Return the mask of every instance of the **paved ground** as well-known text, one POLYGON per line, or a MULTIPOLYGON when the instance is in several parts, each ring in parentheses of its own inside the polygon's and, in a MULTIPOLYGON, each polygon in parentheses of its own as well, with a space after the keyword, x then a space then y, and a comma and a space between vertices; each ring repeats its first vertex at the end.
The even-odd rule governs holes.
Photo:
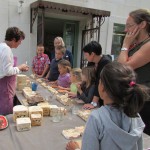
POLYGON ((143 139, 144 137, 144 150, 150 150, 150 136, 149 136, 145 134, 144 133, 143 139))

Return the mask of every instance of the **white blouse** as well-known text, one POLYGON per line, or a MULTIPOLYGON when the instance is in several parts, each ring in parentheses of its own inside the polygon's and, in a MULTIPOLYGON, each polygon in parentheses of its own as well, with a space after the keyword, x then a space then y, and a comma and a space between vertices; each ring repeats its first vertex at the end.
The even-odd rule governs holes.
POLYGON ((17 67, 13 67, 14 63, 13 54, 11 48, 5 43, 0 43, 0 79, 6 76, 9 76, 14 75, 19 73, 19 68, 17 67))

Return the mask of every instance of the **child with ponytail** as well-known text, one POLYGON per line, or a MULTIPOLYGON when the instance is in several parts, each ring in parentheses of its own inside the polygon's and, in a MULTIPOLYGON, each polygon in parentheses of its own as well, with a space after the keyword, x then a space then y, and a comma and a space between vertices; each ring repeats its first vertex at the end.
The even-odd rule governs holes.
POLYGON ((69 61, 63 59, 59 61, 58 64, 58 68, 59 74, 58 78, 56 82, 57 85, 64 88, 69 88, 70 86, 70 82, 71 84, 70 79, 70 75, 71 65, 69 61))
MULTIPOLYGON (((136 75, 132 68, 126 65, 115 62, 106 65, 101 72, 98 90, 101 98, 104 102, 104 106, 103 106, 98 109, 93 111, 90 116, 87 122, 86 126, 82 140, 82 150, 123 150, 143 150, 142 140, 142 136, 143 130, 145 126, 139 114, 139 113, 143 106, 145 100, 149 99, 148 93, 148 89, 145 87, 136 83, 136 75)), ((72 141, 67 144, 66 150, 72 150, 79 149, 78 143, 72 141)))

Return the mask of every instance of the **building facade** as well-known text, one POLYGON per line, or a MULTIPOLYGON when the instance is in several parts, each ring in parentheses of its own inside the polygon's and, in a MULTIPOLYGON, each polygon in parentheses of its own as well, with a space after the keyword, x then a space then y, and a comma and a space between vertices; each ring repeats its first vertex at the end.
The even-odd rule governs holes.
POLYGON ((22 63, 27 61, 29 65, 31 65, 32 59, 36 53, 36 48, 37 44, 42 43, 45 45, 45 50, 50 56, 50 52, 54 50, 53 45, 53 41, 56 36, 60 36, 64 39, 66 46, 68 50, 72 51, 74 58, 74 67, 78 67, 84 64, 81 60, 84 60, 81 50, 83 46, 92 40, 98 41, 102 46, 103 54, 112 54, 116 57, 119 52, 124 35, 123 31, 126 19, 130 11, 140 8, 150 9, 149 1, 145 0, 94 0, 49 0, 45 1, 41 0, 6 0, 4 1, 0 0, 0 18, 1 22, 0 27, 0 40, 3 41, 4 40, 5 32, 7 28, 13 26, 17 26, 23 30, 26 35, 26 39, 22 43, 20 47, 13 51, 14 55, 18 57, 18 64, 22 63))

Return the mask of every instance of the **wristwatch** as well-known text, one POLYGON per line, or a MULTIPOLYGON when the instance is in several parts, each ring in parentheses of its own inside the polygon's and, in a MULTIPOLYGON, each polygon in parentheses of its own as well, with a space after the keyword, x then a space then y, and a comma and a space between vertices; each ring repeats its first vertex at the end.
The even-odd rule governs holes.
POLYGON ((97 107, 97 103, 92 101, 91 104, 95 107, 97 107))
POLYGON ((129 49, 125 47, 123 47, 122 46, 121 51, 127 51, 129 49))

